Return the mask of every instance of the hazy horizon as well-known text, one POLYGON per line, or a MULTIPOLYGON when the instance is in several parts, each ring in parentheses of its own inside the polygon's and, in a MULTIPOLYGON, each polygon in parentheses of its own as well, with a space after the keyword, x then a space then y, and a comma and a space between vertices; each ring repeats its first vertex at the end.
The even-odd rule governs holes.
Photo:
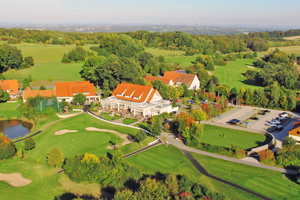
POLYGON ((298 9, 300 5, 300 1, 297 2, 289 0, 285 1, 273 0, 268 0, 262 1, 254 0, 250 2, 243 1, 231 0, 225 2, 220 0, 210 1, 198 1, 186 0, 188 1, 168 0, 163 1, 153 0, 146 0, 144 1, 130 0, 125 1, 117 0, 112 1, 102 0, 14 0, 0 3, 3 9, 0 13, 0 22, 5 23, 82 23, 86 24, 90 23, 123 24, 136 24, 140 23, 145 24, 196 24, 201 26, 206 25, 229 25, 234 26, 239 25, 272 26, 285 26, 300 27, 300 21, 297 20, 300 16, 298 9))

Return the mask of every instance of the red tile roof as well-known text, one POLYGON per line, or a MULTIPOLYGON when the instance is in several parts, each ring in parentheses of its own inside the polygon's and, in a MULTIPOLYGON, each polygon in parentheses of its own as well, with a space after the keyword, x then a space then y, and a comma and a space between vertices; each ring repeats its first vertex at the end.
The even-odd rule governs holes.
POLYGON ((78 93, 82 93, 86 96, 94 96, 95 94, 94 84, 89 82, 90 81, 80 81, 76 82, 61 82, 55 83, 56 96, 59 97, 72 97, 78 93))
POLYGON ((164 78, 168 78, 172 79, 172 80, 174 83, 175 84, 179 82, 182 83, 186 83, 189 87, 190 85, 193 81, 196 75, 183 73, 172 72, 166 71, 164 75, 164 78))
POLYGON ((25 91, 24 89, 23 94, 23 100, 26 100, 30 97, 34 97, 33 98, 37 96, 38 95, 42 96, 43 97, 51 97, 56 95, 55 90, 32 90, 28 91, 30 90, 25 91))
POLYGON ((5 91, 9 90, 8 93, 11 94, 17 94, 18 92, 18 80, 0 80, 0 85, 2 89, 3 90, 7 90, 5 91))
POLYGON ((164 77, 163 78, 171 79, 172 80, 175 85, 176 83, 177 78, 182 74, 180 73, 167 71, 164 73, 164 77))
POLYGON ((165 84, 169 84, 171 80, 172 79, 166 78, 154 77, 150 76, 146 76, 145 79, 146 81, 150 83, 151 82, 156 80, 160 80, 165 84))
POLYGON ((126 83, 122 83, 118 85, 112 95, 119 99, 120 99, 137 102, 143 103, 141 102, 147 102, 149 103, 152 99, 154 95, 157 90, 152 88, 149 86, 138 85, 134 84, 126 83), (125 97, 125 95, 128 96, 130 97, 125 97))

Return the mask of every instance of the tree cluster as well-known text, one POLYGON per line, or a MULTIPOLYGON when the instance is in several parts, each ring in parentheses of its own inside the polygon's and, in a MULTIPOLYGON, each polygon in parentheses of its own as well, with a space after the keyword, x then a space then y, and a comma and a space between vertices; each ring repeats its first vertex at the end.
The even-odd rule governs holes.
MULTIPOLYGON (((84 61, 88 53, 90 56, 90 53, 85 50, 81 47, 75 47, 75 49, 71 50, 67 55, 66 53, 63 55, 62 62, 65 63, 77 62, 84 61)), ((91 54, 93 54, 92 52, 91 54)))

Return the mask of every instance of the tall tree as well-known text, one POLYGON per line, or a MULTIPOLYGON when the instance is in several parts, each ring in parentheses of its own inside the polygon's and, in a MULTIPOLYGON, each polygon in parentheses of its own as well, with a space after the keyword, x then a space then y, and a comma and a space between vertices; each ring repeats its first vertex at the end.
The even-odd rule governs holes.
POLYGON ((64 158, 63 159, 63 154, 60 150, 59 148, 55 148, 51 150, 47 157, 47 164, 50 166, 55 166, 56 169, 58 167, 56 166, 63 162, 64 158))
POLYGON ((17 154, 20 159, 21 162, 22 160, 22 159, 24 156, 23 152, 21 148, 19 148, 19 151, 18 149, 17 154))
POLYGON ((36 145, 34 140, 31 136, 30 138, 26 138, 24 142, 24 146, 25 150, 28 150, 29 152, 29 156, 30 154, 30 150, 36 147, 36 145))

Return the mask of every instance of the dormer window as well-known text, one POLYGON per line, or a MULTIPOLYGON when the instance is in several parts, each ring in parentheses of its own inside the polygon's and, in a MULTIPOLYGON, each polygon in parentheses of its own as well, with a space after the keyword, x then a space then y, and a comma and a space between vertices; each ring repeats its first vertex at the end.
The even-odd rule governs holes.
POLYGON ((126 95, 125 96, 126 98, 130 98, 130 96, 126 95))
POLYGON ((11 92, 13 92, 13 89, 11 89, 11 92))
POLYGON ((122 96, 122 94, 117 94, 117 96, 122 96))
POLYGON ((141 98, 137 97, 133 97, 133 99, 139 100, 141 98))

